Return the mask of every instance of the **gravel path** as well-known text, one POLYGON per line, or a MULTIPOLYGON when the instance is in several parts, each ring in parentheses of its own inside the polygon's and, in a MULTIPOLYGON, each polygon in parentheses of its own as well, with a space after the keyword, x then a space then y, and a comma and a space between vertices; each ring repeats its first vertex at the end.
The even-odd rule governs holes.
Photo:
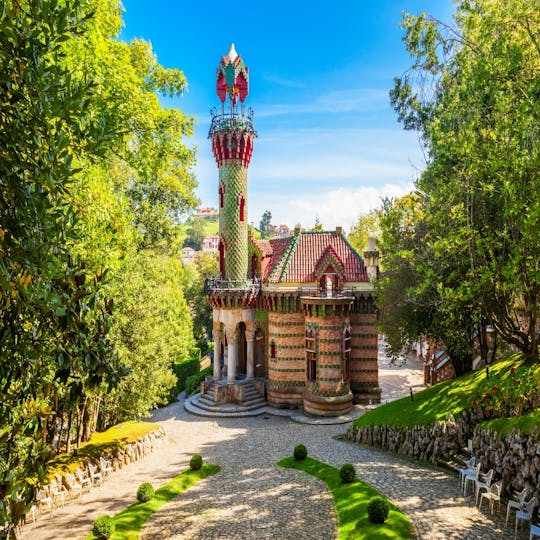
MULTIPOLYGON (((321 482, 299 472, 278 468, 274 463, 291 453, 296 444, 305 443, 311 456, 338 467, 347 462, 354 464, 361 478, 391 498, 413 521, 421 539, 461 539, 492 540, 510 538, 513 532, 503 528, 486 513, 481 513, 467 500, 460 496, 457 479, 439 470, 401 459, 391 454, 333 439, 346 431, 347 425, 321 425, 298 424, 287 418, 266 415, 261 417, 208 419, 188 415, 179 402, 157 412, 153 419, 163 425, 168 436, 165 445, 140 461, 114 473, 105 485, 84 496, 82 501, 56 510, 52 516, 41 516, 36 524, 26 525, 21 540, 81 539, 90 532, 92 521, 103 513, 114 514, 132 503, 139 484, 146 480, 158 487, 187 467, 192 454, 201 453, 206 461, 221 464, 221 472, 204 480, 165 506, 147 522, 140 536, 145 539, 281 539, 336 539, 337 520, 330 497, 321 482)), ((399 368, 399 380, 392 382, 392 368, 388 366, 383 388, 387 394, 404 387, 402 378, 416 377, 406 371, 415 368, 411 366, 399 368)))

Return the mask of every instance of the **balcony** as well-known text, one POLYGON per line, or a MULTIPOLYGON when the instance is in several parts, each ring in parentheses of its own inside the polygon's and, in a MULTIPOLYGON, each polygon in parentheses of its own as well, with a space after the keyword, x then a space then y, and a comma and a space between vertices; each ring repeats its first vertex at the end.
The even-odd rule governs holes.
POLYGON ((224 293, 239 293, 253 295, 258 295, 261 289, 261 281, 257 279, 236 280, 219 278, 206 278, 204 285, 204 293, 208 295, 224 293))
POLYGON ((246 132, 257 135, 253 122, 253 110, 249 108, 247 115, 242 108, 240 112, 236 110, 226 113, 218 113, 215 107, 211 112, 212 119, 208 137, 211 138, 214 133, 223 131, 246 132))

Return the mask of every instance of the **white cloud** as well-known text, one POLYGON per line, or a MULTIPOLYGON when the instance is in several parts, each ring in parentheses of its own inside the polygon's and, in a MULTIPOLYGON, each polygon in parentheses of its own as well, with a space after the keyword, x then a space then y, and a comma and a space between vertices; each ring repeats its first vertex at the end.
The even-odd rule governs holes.
POLYGON ((265 197, 264 201, 249 199, 252 206, 250 210, 250 216, 255 216, 255 219, 250 218, 257 226, 259 217, 265 209, 270 209, 272 213, 272 223, 277 224, 283 223, 291 227, 300 222, 305 227, 311 227, 314 223, 317 216, 325 229, 331 230, 338 226, 343 226, 348 230, 357 220, 360 215, 380 206, 382 198, 389 197, 400 197, 411 191, 413 187, 412 183, 406 184, 386 184, 379 186, 361 186, 354 188, 341 188, 315 193, 308 193, 288 199, 278 194, 265 197))

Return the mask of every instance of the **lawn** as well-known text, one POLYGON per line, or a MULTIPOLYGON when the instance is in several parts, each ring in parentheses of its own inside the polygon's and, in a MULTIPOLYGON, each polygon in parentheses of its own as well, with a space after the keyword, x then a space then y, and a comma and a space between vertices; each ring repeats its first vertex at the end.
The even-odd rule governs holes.
POLYGON ((492 429, 498 432, 498 436, 502 438, 509 434, 513 428, 525 434, 530 434, 534 428, 540 429, 540 407, 534 411, 523 416, 508 418, 500 418, 486 421, 478 425, 478 428, 487 430, 488 429, 492 429))
MULTIPOLYGON (((189 469, 184 471, 169 482, 156 490, 154 498, 145 503, 135 503, 113 517, 115 528, 110 540, 137 540, 141 529, 150 516, 165 504, 182 493, 197 482, 220 471, 220 467, 212 464, 204 464, 200 470, 196 471, 189 469)), ((94 540, 98 538, 90 533, 85 540, 94 540)), ((134 499, 135 497, 138 486, 134 486, 134 499)))
MULTIPOLYGON (((380 406, 368 412, 356 420, 355 424, 359 426, 378 425, 392 425, 406 427, 411 427, 417 425, 429 425, 434 423, 438 420, 444 420, 448 413, 458 416, 466 410, 471 408, 473 400, 478 397, 478 388, 487 383, 485 369, 480 369, 453 380, 440 383, 414 394, 414 401, 407 397, 380 406)), ((504 380, 511 377, 510 368, 520 364, 515 355, 509 358, 494 363, 489 369, 490 376, 488 381, 490 385, 500 384, 504 380)))
POLYGON ((389 515, 384 524, 374 524, 370 522, 367 513, 367 506, 371 498, 377 496, 385 497, 367 484, 359 480, 349 484, 342 484, 340 478, 338 469, 309 457, 302 461, 296 461, 292 456, 278 462, 278 466, 300 470, 318 478, 326 484, 333 497, 339 517, 339 539, 372 540, 386 540, 409 539, 414 538, 412 525, 406 515, 387 499, 390 507, 389 515))
POLYGON ((53 477, 55 473, 63 474, 67 472, 73 473, 78 467, 84 468, 85 458, 96 460, 106 452, 112 452, 118 447, 123 448, 129 443, 136 442, 138 438, 160 428, 159 424, 143 422, 130 421, 118 424, 103 432, 93 434, 88 442, 82 443, 75 453, 68 453, 60 454, 49 462, 47 466, 49 477, 53 477))

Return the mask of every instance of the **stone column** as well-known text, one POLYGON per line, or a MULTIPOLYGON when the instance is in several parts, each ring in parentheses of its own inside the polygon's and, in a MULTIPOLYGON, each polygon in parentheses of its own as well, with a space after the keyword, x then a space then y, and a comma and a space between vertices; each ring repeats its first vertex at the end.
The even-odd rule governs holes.
POLYGON ((213 377, 218 381, 221 377, 221 355, 222 341, 221 322, 214 322, 213 327, 214 353, 213 377))
POLYGON ((235 384, 236 369, 238 358, 237 346, 238 334, 237 325, 232 326, 226 326, 226 332, 228 345, 227 366, 227 384, 235 384))
POLYGON ((254 378, 255 372, 254 344, 254 329, 246 329, 246 343, 247 361, 246 378, 250 379, 254 378))

